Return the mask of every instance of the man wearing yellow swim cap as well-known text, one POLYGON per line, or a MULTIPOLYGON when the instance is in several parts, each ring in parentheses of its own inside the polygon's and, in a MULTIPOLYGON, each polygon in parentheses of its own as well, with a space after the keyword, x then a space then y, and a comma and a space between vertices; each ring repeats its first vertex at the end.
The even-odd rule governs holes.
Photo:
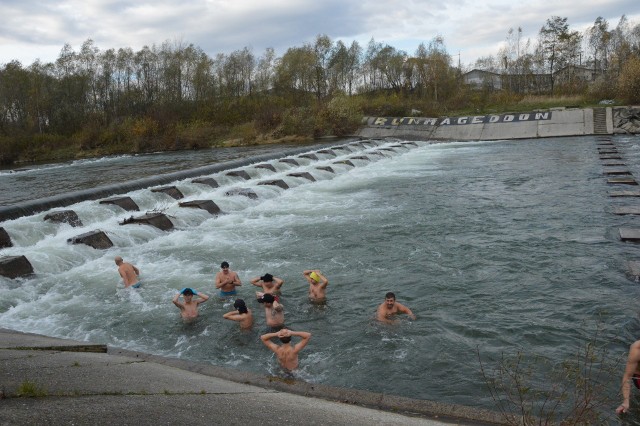
POLYGON ((303 275, 309 283, 309 300, 313 303, 322 303, 326 302, 326 288, 328 284, 327 278, 318 270, 304 270, 303 275))

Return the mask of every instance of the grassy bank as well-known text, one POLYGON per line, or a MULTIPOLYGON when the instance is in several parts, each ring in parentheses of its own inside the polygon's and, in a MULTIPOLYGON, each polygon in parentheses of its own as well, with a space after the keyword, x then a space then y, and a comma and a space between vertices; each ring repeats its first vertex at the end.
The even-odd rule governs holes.
POLYGON ((332 135, 338 137, 354 134, 359 127, 363 116, 417 116, 430 117, 511 112, 521 112, 567 106, 588 107, 598 105, 585 96, 518 96, 506 93, 493 93, 466 91, 463 99, 441 104, 423 101, 394 93, 380 93, 350 97, 337 96, 325 103, 317 103, 312 107, 298 107, 278 108, 273 105, 264 105, 254 108, 242 108, 246 113, 227 122, 204 118, 160 117, 148 116, 136 118, 132 117, 105 125, 93 123, 70 135, 44 134, 22 134, 11 136, 0 136, 0 163, 5 165, 63 161, 120 154, 128 154, 284 143, 307 142, 315 138, 332 135))

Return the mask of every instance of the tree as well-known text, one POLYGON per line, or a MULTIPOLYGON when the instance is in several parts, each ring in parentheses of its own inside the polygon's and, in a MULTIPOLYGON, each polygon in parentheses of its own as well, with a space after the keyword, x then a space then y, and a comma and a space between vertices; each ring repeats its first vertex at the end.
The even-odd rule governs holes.
POLYGON ((554 89, 554 75, 556 71, 570 64, 575 64, 575 60, 579 57, 579 49, 581 38, 580 33, 569 31, 568 18, 562 18, 554 15, 551 19, 547 19, 546 24, 539 30, 539 43, 541 52, 551 78, 551 93, 554 89))
POLYGON ((594 72, 604 73, 608 68, 608 59, 612 37, 612 33, 608 29, 608 24, 607 20, 599 16, 594 23, 587 31, 588 42, 591 52, 593 55, 593 62, 594 72))

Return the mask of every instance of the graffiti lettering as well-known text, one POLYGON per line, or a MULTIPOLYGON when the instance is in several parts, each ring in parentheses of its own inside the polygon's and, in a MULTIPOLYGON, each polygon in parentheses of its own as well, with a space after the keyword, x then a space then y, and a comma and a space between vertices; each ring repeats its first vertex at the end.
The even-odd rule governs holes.
POLYGON ((508 123, 547 120, 552 118, 552 112, 537 112, 534 114, 530 113, 474 116, 470 117, 451 117, 431 118, 409 117, 397 118, 399 117, 376 117, 372 124, 375 126, 398 126, 402 125, 423 126, 437 126, 460 125, 476 124, 497 123, 508 123))

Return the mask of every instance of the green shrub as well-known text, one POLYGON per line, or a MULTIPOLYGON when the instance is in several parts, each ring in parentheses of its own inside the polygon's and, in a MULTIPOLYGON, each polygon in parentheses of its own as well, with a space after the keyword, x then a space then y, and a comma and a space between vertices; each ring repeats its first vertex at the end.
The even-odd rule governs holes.
POLYGON ((628 103, 636 104, 640 103, 640 57, 631 57, 623 67, 621 74, 618 80, 617 89, 618 97, 625 100, 628 103))

